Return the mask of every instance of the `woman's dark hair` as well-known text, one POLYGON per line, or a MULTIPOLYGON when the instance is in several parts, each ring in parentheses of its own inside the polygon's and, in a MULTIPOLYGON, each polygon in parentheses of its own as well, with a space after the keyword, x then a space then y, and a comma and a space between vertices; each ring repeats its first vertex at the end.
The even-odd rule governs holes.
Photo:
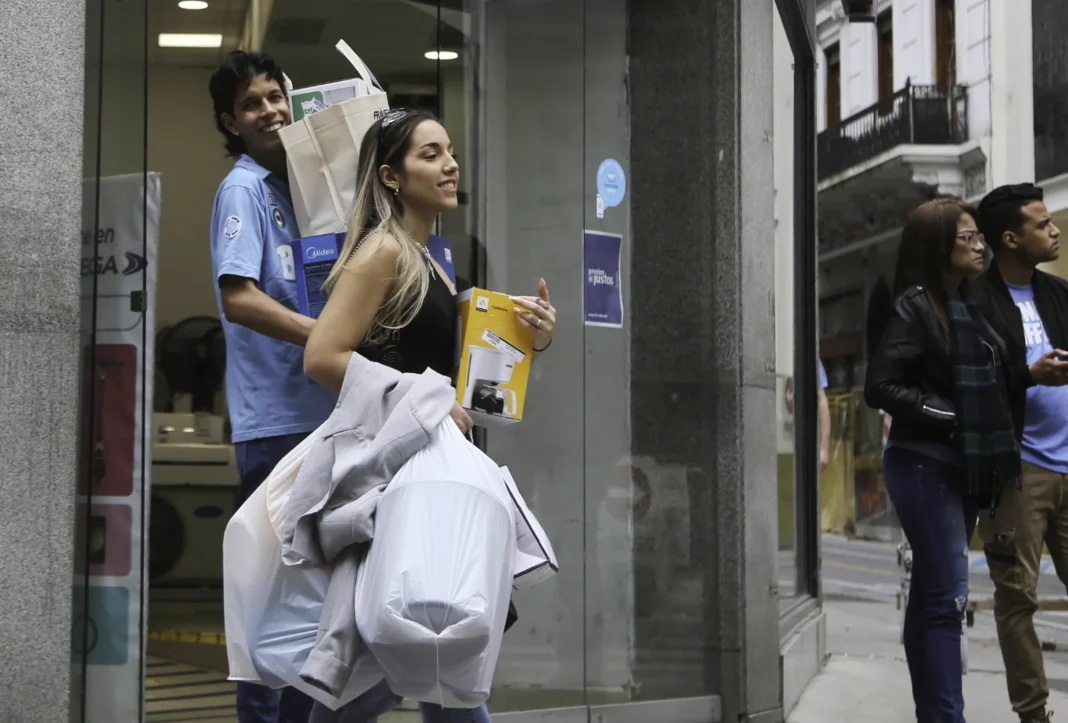
POLYGON ((242 139, 228 131, 222 121, 222 114, 235 115, 235 106, 238 95, 247 88, 258 75, 264 75, 277 82, 283 93, 286 92, 283 71, 271 56, 261 52, 251 53, 236 49, 228 54, 210 79, 209 88, 213 100, 215 121, 218 130, 224 136, 227 154, 234 157, 238 156, 245 152, 245 145, 242 139))
POLYGON ((944 284, 944 274, 950 267, 950 263, 957 236, 958 221, 965 213, 975 219, 978 213, 970 206, 957 198, 937 198, 924 203, 911 212, 902 231, 892 294, 896 297, 911 287, 922 286, 933 306, 944 331, 948 333, 948 322, 944 284))

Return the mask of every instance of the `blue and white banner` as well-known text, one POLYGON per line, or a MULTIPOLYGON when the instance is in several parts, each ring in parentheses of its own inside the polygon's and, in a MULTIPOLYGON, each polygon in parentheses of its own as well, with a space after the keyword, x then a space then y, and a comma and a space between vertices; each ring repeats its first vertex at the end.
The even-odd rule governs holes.
POLYGON ((161 174, 148 172, 84 181, 81 281, 83 344, 82 426, 79 437, 78 520, 87 526, 84 550, 78 560, 74 592, 73 651, 76 666, 84 672, 85 720, 91 723, 110 721, 138 722, 144 719, 145 619, 147 608, 146 518, 150 486, 155 317, 155 298, 161 193, 161 174))

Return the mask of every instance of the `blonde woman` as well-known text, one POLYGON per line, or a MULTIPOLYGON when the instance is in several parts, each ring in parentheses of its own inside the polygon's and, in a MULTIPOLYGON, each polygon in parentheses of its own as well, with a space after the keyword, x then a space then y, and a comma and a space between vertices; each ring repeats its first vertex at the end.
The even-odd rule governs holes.
MULTIPOLYGON (((389 112, 368 131, 362 144, 358 168, 358 186, 349 232, 339 260, 325 283, 330 297, 306 344, 304 367, 307 375, 328 389, 339 393, 354 349, 370 359, 403 372, 421 373, 429 369, 450 377, 456 354, 456 289, 425 247, 438 214, 458 207, 459 170, 447 132, 431 114, 400 109, 389 112)), ((532 334, 536 356, 550 345, 557 316, 543 279, 535 296, 513 297, 516 314, 532 334)), ((427 723, 490 723, 485 706, 472 710, 450 710, 424 703, 423 716, 427 723)), ((330 719, 325 708, 317 707, 312 720, 363 723, 369 720, 364 713, 342 709, 330 719)), ((473 422, 457 403, 451 416, 465 433, 473 422)))

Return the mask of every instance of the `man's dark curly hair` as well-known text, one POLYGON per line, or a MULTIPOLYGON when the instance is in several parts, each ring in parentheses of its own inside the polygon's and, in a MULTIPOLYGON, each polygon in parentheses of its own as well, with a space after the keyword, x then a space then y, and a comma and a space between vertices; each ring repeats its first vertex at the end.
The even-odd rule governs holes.
POLYGON ((994 189, 982 199, 978 207, 977 222, 980 230, 984 235, 986 242, 996 254, 1003 249, 1003 235, 1009 231, 1018 234, 1022 233, 1022 226, 1024 221, 1023 208, 1030 204, 1044 199, 1043 189, 1031 183, 1019 183, 1021 184, 1004 185, 994 189))
POLYGON ((282 69, 270 55, 261 52, 251 53, 239 49, 229 53, 211 77, 209 88, 212 97, 217 128, 224 136, 227 154, 233 158, 245 152, 245 144, 241 138, 230 133, 222 122, 222 114, 235 115, 235 105, 238 95, 249 86, 254 78, 259 75, 266 75, 269 79, 277 81, 283 92, 286 92, 282 69))

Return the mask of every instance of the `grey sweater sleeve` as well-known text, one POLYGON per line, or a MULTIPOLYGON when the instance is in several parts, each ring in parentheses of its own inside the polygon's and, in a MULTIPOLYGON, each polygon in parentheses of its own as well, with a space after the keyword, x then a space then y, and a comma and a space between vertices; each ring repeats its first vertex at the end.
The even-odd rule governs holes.
POLYGON ((354 667, 367 649, 359 634, 355 619, 354 594, 358 569, 363 560, 368 545, 351 546, 339 557, 333 571, 322 610, 316 644, 300 673, 300 677, 306 682, 328 692, 333 697, 338 698, 352 677, 354 667))

